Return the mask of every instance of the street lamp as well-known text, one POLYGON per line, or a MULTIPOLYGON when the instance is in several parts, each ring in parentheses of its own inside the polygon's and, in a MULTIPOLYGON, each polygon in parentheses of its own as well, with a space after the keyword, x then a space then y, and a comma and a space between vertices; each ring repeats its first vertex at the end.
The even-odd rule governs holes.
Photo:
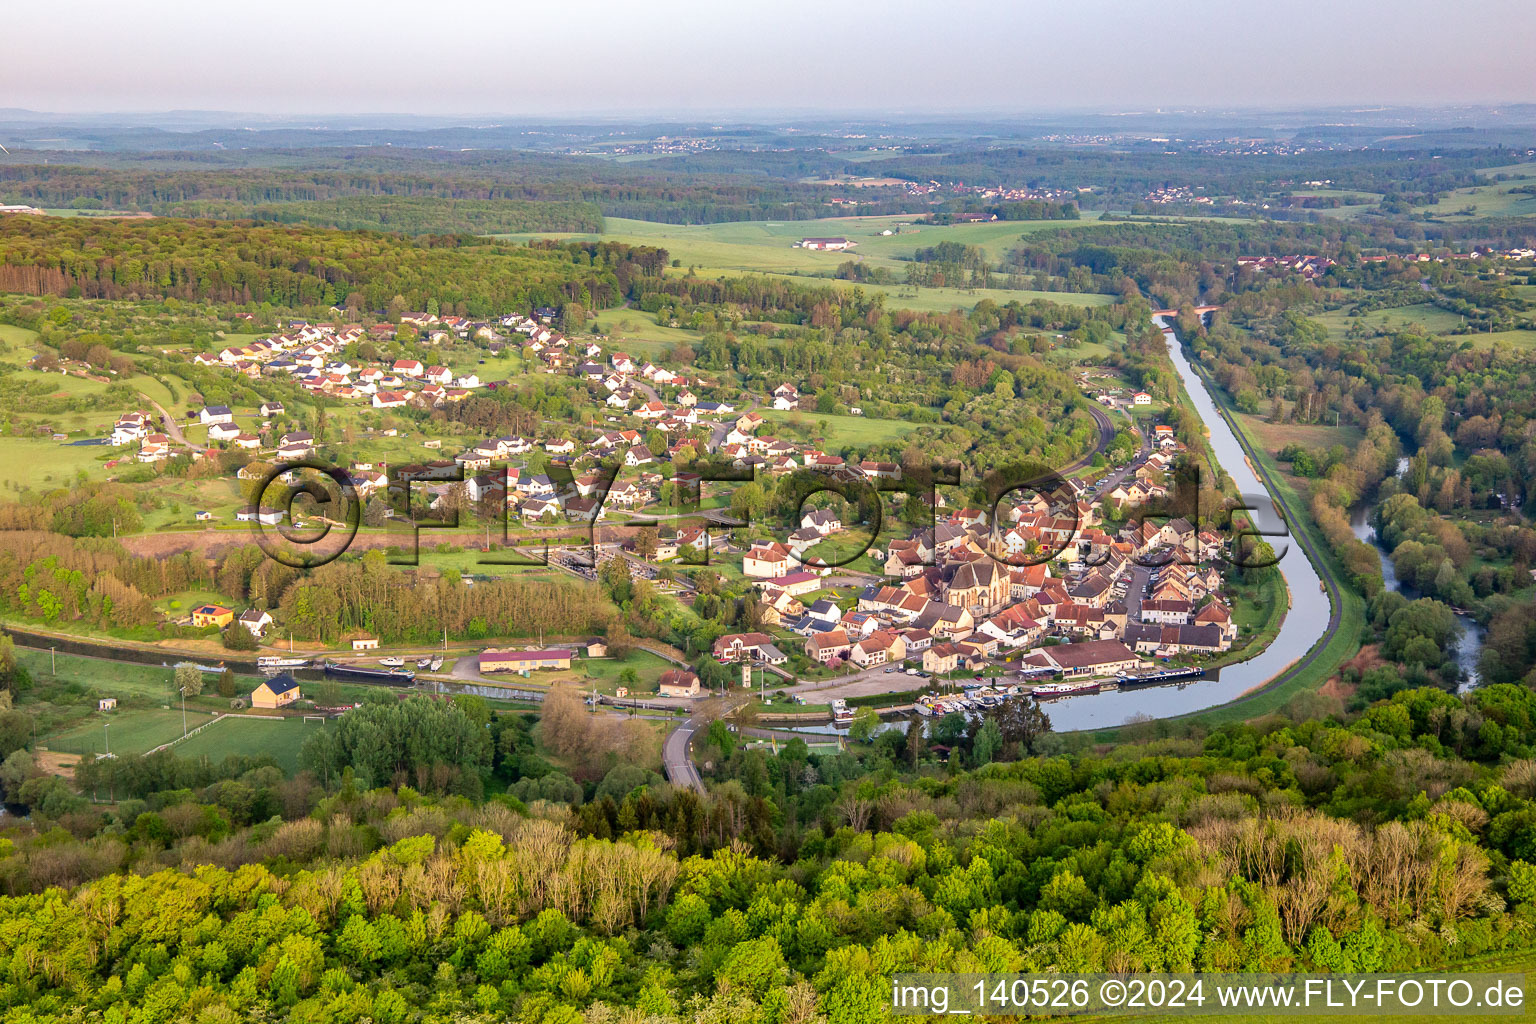
POLYGON ((183 718, 184 738, 186 737, 187 733, 186 704, 185 706, 185 686, 178 688, 181 695, 182 711, 183 718))

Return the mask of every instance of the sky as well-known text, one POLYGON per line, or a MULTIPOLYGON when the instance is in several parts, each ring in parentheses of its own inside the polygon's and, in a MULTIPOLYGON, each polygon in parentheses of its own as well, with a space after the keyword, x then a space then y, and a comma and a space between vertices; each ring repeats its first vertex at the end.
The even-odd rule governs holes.
POLYGON ((218 110, 287 115, 384 112, 453 115, 663 114, 676 112, 789 111, 939 113, 1149 110, 1170 107, 1264 108, 1366 104, 1440 105, 1536 101, 1536 1, 1517 0, 1338 0, 1330 4, 1244 0, 921 0, 712 0, 545 0, 412 0, 270 0, 257 4, 164 0, 150 6, 80 0, 65 15, 48 3, 9 4, 0 54, 0 106, 64 112, 218 110))

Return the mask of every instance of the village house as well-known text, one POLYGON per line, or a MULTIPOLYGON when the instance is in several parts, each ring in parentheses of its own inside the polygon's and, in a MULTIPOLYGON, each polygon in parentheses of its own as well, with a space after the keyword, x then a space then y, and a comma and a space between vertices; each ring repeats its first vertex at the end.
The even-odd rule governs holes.
POLYGON ((853 646, 850 658, 857 666, 866 667, 900 661, 906 657, 906 644, 904 639, 893 632, 877 630, 853 646))
POLYGON ((791 552, 785 545, 771 541, 757 541, 743 554, 743 572, 748 577, 768 579, 786 575, 790 569, 791 552))
POLYGON ((1044 647, 1022 659, 1024 665, 1059 672, 1065 678, 1103 676, 1129 671, 1139 665, 1140 661, 1134 652, 1119 640, 1092 640, 1083 642, 1044 647))
POLYGON ((825 632, 813 633, 807 641, 805 649, 807 656, 813 660, 825 663, 846 657, 850 652, 852 645, 846 633, 841 630, 832 630, 825 632))
POLYGON ((961 654, 959 646, 952 643, 941 643, 930 646, 923 652, 922 665, 924 671, 932 675, 946 675, 957 670, 961 654))
POLYGON ((270 710, 280 708, 301 699, 301 692, 299 682, 289 673, 282 673, 264 681, 253 690, 250 699, 252 707, 270 710))
POLYGON ((759 632, 733 634, 720 637, 713 643, 712 654, 716 660, 727 663, 734 662, 744 659, 763 661, 769 664, 782 664, 788 659, 775 645, 772 637, 767 634, 759 632))
POLYGON ((233 610, 219 605, 205 604, 193 609, 191 617, 193 628, 205 628, 211 626, 222 628, 227 626, 235 619, 233 610))
POLYGON ((699 676, 695 673, 684 669, 669 669, 660 676, 658 684, 658 695, 664 697, 690 698, 699 697, 701 690, 699 676))

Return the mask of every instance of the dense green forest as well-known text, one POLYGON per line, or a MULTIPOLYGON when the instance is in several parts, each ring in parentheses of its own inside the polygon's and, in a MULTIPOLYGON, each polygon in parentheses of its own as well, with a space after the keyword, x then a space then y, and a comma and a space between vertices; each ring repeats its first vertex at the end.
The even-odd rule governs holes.
MULTIPOLYGON (((106 1020, 245 1019, 433 1021, 507 1015, 523 1021, 616 1022, 629 1006, 658 1021, 882 1021, 891 971, 1299 970, 1398 971, 1450 966, 1494 952, 1529 949, 1536 931, 1536 698, 1525 688, 1494 684, 1461 699, 1430 688, 1402 692, 1355 715, 1307 702, 1285 715, 1207 732, 1194 725, 1137 727, 1111 746, 1038 737, 1030 748, 1005 738, 991 763, 964 770, 908 733, 820 756, 793 740, 775 754, 712 731, 704 752, 720 766, 708 796, 672 790, 623 762, 585 784, 561 782, 527 753, 528 720, 488 714, 475 698, 367 705, 348 734, 324 741, 358 746, 358 772, 294 777, 237 758, 220 767, 163 754, 88 763, 80 774, 87 793, 114 787, 119 803, 104 809, 36 770, 23 750, 0 765, 7 798, 30 802, 34 820, 0 841, 0 1001, 12 1021, 57 1021, 95 1010, 106 1020), (551 783, 481 802, 463 797, 465 777, 506 778, 528 770, 551 783), (366 789, 363 768, 375 762, 394 777, 391 789, 366 789)), ((305 747, 318 770, 333 754, 305 747)), ((554 711, 532 734, 558 727, 554 711)))
POLYGON ((615 304, 626 292, 628 279, 642 273, 659 273, 666 261, 665 251, 610 244, 528 247, 495 244, 467 236, 433 236, 411 239, 386 234, 201 221, 101 221, 11 216, 0 222, 0 290, 29 294, 111 299, 154 296, 299 307, 333 305, 357 312, 387 309, 398 295, 408 309, 425 309, 434 298, 442 307, 474 315, 498 314, 542 304, 581 301, 588 309, 615 304))
MULTIPOLYGON (((43 207, 144 211, 167 215, 242 216, 234 210, 250 209, 250 216, 293 221, 297 209, 308 223, 363 227, 386 213, 398 219, 388 227, 413 233, 458 231, 464 222, 489 226, 504 217, 499 231, 591 229, 558 227, 600 209, 602 215, 682 224, 765 219, 807 220, 847 212, 828 201, 842 190, 765 177, 759 171, 714 174, 527 153, 448 154, 366 149, 333 159, 309 150, 295 168, 220 166, 187 166, 187 159, 115 161, 104 155, 81 155, 102 166, 33 163, 0 165, 0 197, 43 207)), ((907 204, 899 195, 871 196, 862 213, 906 213, 907 204)))
POLYGON ((330 200, 304 200, 281 203, 246 203, 229 200, 192 200, 154 205, 156 216, 226 220, 252 220, 353 230, 389 231, 410 235, 452 233, 482 235, 533 232, 602 232, 603 217, 599 207, 589 202, 550 202, 515 200, 443 199, 421 197, 351 196, 330 200))

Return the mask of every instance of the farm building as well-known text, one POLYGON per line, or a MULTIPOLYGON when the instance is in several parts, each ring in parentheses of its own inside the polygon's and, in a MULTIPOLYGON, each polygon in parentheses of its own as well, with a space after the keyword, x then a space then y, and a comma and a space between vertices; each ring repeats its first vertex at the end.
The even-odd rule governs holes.
POLYGON ((836 251, 845 250, 852 247, 856 244, 848 239, 841 237, 829 237, 825 238, 802 238, 798 245, 803 248, 821 251, 836 251))

